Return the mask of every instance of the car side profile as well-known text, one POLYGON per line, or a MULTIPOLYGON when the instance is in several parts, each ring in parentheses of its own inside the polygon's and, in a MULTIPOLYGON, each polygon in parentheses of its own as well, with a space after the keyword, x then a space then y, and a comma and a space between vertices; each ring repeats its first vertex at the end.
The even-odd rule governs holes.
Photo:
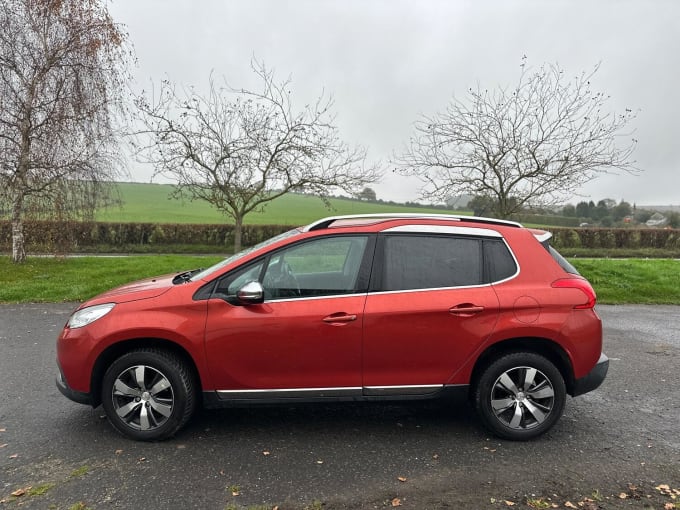
POLYGON ((185 425, 198 406, 235 406, 278 403, 418 399, 452 396, 470 398, 483 424, 498 437, 516 440, 531 439, 549 430, 561 417, 567 395, 577 396, 597 388, 607 375, 608 359, 602 352, 602 324, 595 310, 596 296, 590 284, 550 246, 550 233, 524 228, 519 223, 476 217, 439 215, 381 214, 329 217, 285 233, 228 258, 210 268, 149 279, 114 289, 87 301, 72 314, 57 341, 58 389, 71 400, 94 406, 102 405, 111 424, 124 435, 137 440, 157 440, 171 437, 185 425))

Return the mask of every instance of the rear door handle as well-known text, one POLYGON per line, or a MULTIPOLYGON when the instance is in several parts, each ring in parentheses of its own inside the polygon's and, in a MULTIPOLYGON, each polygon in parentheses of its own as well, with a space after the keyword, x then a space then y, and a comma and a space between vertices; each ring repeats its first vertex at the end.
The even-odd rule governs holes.
POLYGON ((484 307, 468 303, 463 303, 450 308, 449 311, 452 315, 463 317, 470 317, 475 315, 484 311, 484 307))
POLYGON ((348 314, 343 312, 339 312, 330 315, 324 318, 323 317, 323 322, 331 324, 342 324, 352 322, 358 318, 355 314, 348 314))

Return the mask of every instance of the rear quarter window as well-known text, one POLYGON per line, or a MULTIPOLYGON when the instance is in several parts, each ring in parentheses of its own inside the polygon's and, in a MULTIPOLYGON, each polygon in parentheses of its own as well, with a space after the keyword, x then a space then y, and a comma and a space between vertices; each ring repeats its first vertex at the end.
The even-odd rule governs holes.
POLYGON ((486 278, 487 283, 493 283, 507 279, 515 275, 517 271, 517 265, 513 256, 510 252, 506 244, 500 239, 484 240, 484 259, 486 278))

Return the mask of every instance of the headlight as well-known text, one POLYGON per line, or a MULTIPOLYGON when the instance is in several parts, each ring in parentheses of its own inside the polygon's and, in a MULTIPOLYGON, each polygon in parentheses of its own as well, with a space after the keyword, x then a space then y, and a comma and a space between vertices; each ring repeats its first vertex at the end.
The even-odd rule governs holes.
POLYGON ((97 305, 84 308, 73 313, 66 326, 73 329, 83 327, 99 319, 111 311, 115 305, 114 303, 107 303, 105 304, 97 305))

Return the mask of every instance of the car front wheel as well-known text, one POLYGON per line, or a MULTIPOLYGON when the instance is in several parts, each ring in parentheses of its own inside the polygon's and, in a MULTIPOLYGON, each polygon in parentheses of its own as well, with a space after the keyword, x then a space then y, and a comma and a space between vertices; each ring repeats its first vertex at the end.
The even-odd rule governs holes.
POLYGON ((173 435, 184 426, 193 413, 196 403, 196 390, 191 372, 180 358, 168 351, 150 348, 136 350, 126 353, 114 361, 105 373, 102 384, 102 405, 111 424, 124 435, 133 439, 150 441, 165 439, 173 435))
POLYGON ((499 437, 514 440, 527 440, 539 436, 551 428, 561 418, 566 398, 566 390, 563 376, 554 364, 543 356, 529 352, 515 352, 501 356, 486 367, 480 375, 474 391, 474 404, 485 426, 499 437))

